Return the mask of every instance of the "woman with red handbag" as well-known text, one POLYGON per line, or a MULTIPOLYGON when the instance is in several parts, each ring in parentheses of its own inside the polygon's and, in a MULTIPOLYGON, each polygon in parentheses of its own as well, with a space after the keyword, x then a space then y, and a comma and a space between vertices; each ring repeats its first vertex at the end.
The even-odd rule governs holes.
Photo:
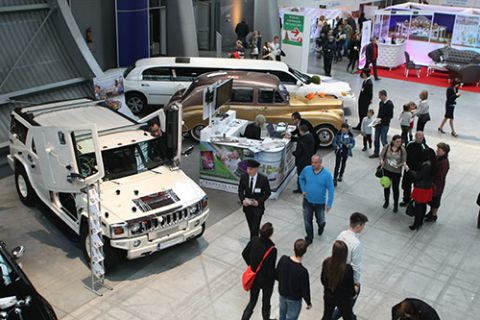
POLYGON ((260 237, 254 237, 246 246, 242 253, 243 258, 249 267, 242 278, 244 287, 247 291, 249 285, 245 282, 250 282, 254 278, 253 283, 250 288, 250 300, 243 313, 242 320, 246 320, 250 319, 252 315, 259 296, 260 290, 262 290, 262 314, 263 320, 270 320, 270 314, 271 306, 270 302, 273 291, 275 278, 275 270, 277 251, 271 239, 273 232, 273 227, 271 223, 267 222, 259 230, 260 237))

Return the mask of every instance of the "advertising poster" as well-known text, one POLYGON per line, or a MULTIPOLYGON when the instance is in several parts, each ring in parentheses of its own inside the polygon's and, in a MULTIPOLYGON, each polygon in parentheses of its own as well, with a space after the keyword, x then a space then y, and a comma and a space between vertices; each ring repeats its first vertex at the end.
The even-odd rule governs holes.
MULTIPOLYGON (((304 37, 303 35, 304 25, 304 21, 305 17, 302 15, 294 15, 296 14, 285 13, 284 17, 283 26, 283 32, 284 30, 282 42, 286 44, 297 46, 302 46, 304 37)), ((307 39, 308 42, 308 36, 307 39)))
POLYGON ((430 41, 436 43, 442 43, 447 44, 451 42, 455 21, 455 15, 449 14, 439 13, 435 13, 433 17, 433 22, 430 34, 430 41))
POLYGON ((247 168, 246 163, 248 159, 254 159, 260 162, 259 172, 267 176, 269 180, 272 191, 276 191, 282 183, 295 167, 294 160, 292 153, 295 144, 291 143, 283 150, 276 152, 254 152, 247 148, 211 143, 203 142, 199 145, 200 153, 200 176, 201 180, 207 180, 212 183, 202 185, 230 192, 237 192, 236 188, 241 175, 246 172, 247 168))
POLYGON ((103 77, 98 77, 93 79, 95 98, 97 100, 104 100, 104 106, 108 107, 125 115, 134 120, 138 120, 138 118, 131 112, 126 103, 124 95, 123 76, 123 70, 115 70, 110 72, 104 73, 103 77))
POLYGON ((408 39, 409 33, 410 23, 411 19, 411 15, 407 15, 403 14, 401 15, 393 15, 390 17, 389 28, 389 36, 390 38, 401 39, 408 39))
POLYGON ((363 23, 361 32, 361 46, 359 62, 359 69, 361 69, 365 66, 366 60, 366 48, 370 42, 371 35, 372 21, 368 20, 363 23))
POLYGON ((411 20, 410 27, 410 32, 409 39, 413 40, 422 41, 428 42, 432 25, 433 15, 413 15, 411 20))
POLYGON ((469 16, 457 15, 453 32, 452 41, 452 45, 462 46, 469 47, 475 47, 477 40, 477 36, 479 24, 479 17, 473 16, 469 16))

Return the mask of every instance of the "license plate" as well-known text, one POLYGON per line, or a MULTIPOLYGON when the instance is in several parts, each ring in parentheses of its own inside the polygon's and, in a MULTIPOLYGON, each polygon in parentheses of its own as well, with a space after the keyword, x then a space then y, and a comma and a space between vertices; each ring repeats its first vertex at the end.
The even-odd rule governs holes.
POLYGON ((181 236, 168 241, 162 243, 158 243, 157 246, 157 251, 163 250, 169 247, 173 246, 182 242, 183 242, 183 236, 181 236))

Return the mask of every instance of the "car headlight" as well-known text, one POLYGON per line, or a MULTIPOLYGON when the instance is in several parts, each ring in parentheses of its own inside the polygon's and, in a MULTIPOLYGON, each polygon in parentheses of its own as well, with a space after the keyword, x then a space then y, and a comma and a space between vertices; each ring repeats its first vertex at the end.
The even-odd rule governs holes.
POLYGON ((143 224, 142 222, 138 222, 130 225, 129 227, 131 234, 137 234, 142 232, 143 230, 143 224))
POLYGON ((198 204, 196 204, 194 205, 189 208, 189 211, 190 215, 194 215, 198 213, 199 211, 199 209, 198 204))
POLYGON ((117 224, 112 224, 110 227, 110 232, 111 238, 119 238, 124 237, 128 234, 127 233, 126 223, 121 223, 117 224))

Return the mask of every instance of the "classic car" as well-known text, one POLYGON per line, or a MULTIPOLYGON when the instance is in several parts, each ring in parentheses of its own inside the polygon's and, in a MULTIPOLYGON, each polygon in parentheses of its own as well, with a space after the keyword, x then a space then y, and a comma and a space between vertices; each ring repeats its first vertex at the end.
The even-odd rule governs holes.
POLYGON ((208 120, 202 120, 203 108, 203 92, 206 87, 220 80, 233 79, 232 97, 229 103, 222 107, 220 111, 235 110, 238 118, 249 120, 253 121, 258 114, 263 114, 270 123, 286 122, 292 125, 291 114, 296 111, 301 113, 302 117, 311 122, 319 139, 319 145, 325 147, 331 145, 335 134, 344 121, 343 101, 332 96, 328 96, 313 93, 306 96, 290 96, 288 92, 277 76, 262 73, 239 71, 222 71, 204 74, 196 78, 187 90, 179 90, 172 98, 170 102, 181 101, 183 108, 183 133, 189 133, 194 140, 200 141, 200 131, 208 124, 208 120))

